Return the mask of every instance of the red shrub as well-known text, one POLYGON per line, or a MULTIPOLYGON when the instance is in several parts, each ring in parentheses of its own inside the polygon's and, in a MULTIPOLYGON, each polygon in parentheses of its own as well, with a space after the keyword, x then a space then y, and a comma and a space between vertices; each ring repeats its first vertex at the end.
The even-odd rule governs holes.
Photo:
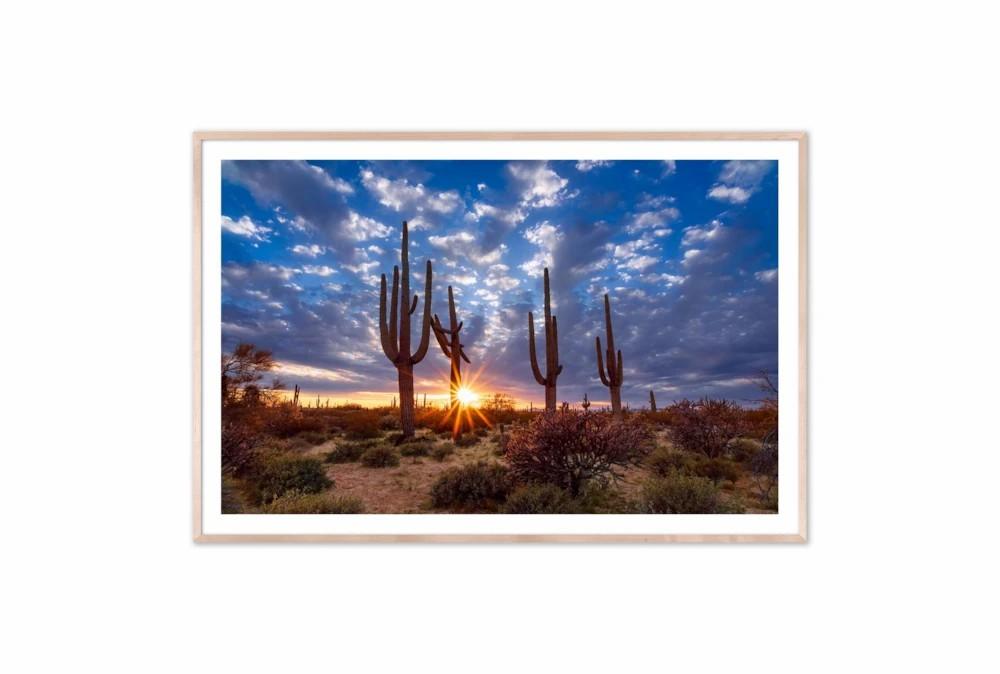
POLYGON ((577 497, 588 480, 604 481, 608 478, 617 479, 622 475, 617 471, 639 463, 652 448, 652 434, 648 426, 638 418, 618 422, 610 414, 570 412, 540 414, 526 426, 515 428, 507 441, 505 455, 515 480, 531 483, 551 483, 567 489, 573 497, 577 497))
POLYGON ((672 421, 671 431, 674 442, 683 449, 701 453, 710 458, 721 456, 724 452, 729 441, 744 434, 747 428, 746 412, 743 408, 730 401, 704 398, 696 402, 684 400, 674 404, 668 408, 672 421))

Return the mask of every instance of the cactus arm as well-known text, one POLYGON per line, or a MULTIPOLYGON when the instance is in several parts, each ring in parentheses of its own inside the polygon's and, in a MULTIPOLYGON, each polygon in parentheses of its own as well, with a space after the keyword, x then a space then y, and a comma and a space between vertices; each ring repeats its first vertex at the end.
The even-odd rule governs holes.
POLYGON ((445 335, 447 332, 441 325, 440 320, 436 314, 434 316, 434 323, 432 323, 434 334, 442 351, 446 357, 451 358, 451 354, 449 345, 445 335))
POLYGON ((529 353, 530 363, 533 375, 539 385, 546 386, 546 378, 542 376, 537 360, 535 342, 535 336, 533 322, 533 315, 531 311, 528 314, 529 338, 529 353))
POLYGON ((428 259, 426 265, 425 282, 424 309, 422 323, 421 340, 416 353, 413 355, 412 362, 415 364, 420 362, 425 356, 428 350, 431 324, 432 272, 432 263, 428 259))
POLYGON ((551 319, 552 337, 552 358, 553 366, 548 373, 550 384, 554 386, 557 378, 562 371, 562 367, 559 362, 558 339, 558 335, 557 318, 553 315, 551 319))
POLYGON ((381 278, 379 312, 379 318, 381 345, 384 353, 390 361, 395 362, 398 355, 394 341, 390 337, 389 328, 387 322, 386 310, 387 298, 387 286, 385 274, 381 274, 381 278))
POLYGON ((471 362, 464 350, 464 345, 460 345, 459 350, 460 357, 467 363, 471 365, 471 362))
POLYGON ((393 350, 398 356, 399 352, 398 343, 398 300, 399 278, 399 268, 394 265, 393 272, 393 279, 390 316, 389 323, 389 338, 393 346, 393 350))
POLYGON ((410 307, 408 312, 411 316, 414 313, 417 307, 418 301, 418 295, 414 294, 411 306, 410 307))
POLYGON ((601 348, 600 338, 595 336, 595 341, 597 360, 597 366, 601 381, 604 386, 610 387, 611 385, 606 376, 601 348))

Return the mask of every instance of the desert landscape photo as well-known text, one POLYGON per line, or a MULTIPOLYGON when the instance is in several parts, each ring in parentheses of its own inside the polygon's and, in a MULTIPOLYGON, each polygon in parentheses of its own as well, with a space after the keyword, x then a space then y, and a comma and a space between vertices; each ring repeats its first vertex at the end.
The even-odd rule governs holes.
POLYGON ((221 469, 223 514, 712 514, 775 513, 778 509, 778 165, 774 160, 233 160, 222 162, 222 250, 221 469))

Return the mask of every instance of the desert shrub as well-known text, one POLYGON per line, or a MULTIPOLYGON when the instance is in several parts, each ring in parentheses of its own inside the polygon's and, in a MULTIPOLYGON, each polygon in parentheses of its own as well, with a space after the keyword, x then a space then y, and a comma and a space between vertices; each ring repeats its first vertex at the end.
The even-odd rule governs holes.
POLYGON ((476 437, 481 439, 487 437, 489 434, 489 429, 482 427, 478 427, 472 432, 476 437))
POLYGON ((725 480, 735 483, 743 473, 737 463, 723 458, 718 458, 707 459, 698 463, 694 471, 696 475, 710 479, 716 485, 725 480))
POLYGON ((249 495, 256 504, 268 503, 287 492, 294 491, 305 494, 320 492, 332 486, 333 482, 326 476, 321 462, 317 459, 286 454, 267 456, 256 463, 248 480, 250 486, 249 495))
POLYGON ((381 438, 382 433, 377 427, 371 426, 373 427, 363 427, 345 431, 345 437, 350 440, 357 440, 376 439, 381 438))
POLYGON ((314 416, 307 416, 296 410, 284 408, 272 411, 268 416, 266 426, 267 432, 279 438, 287 438, 307 432, 320 432, 324 429, 320 419, 314 416))
POLYGON ((448 508, 466 511, 494 511, 506 499, 513 485, 509 472, 503 465, 479 462, 477 463, 448 469, 436 480, 431 489, 432 504, 436 508, 448 508))
POLYGON ((674 441, 678 446, 686 450, 700 453, 710 458, 714 458, 723 455, 729 442, 744 433, 746 426, 745 411, 738 405, 729 401, 704 398, 695 402, 684 400, 672 405, 667 409, 672 419, 671 433, 674 441))
POLYGON ((621 471, 629 466, 638 464, 652 448, 652 434, 648 426, 637 417, 624 421, 615 420, 612 415, 569 411, 556 414, 541 414, 525 427, 516 429, 510 434, 505 455, 515 479, 525 483, 549 482, 565 489, 575 498, 589 480, 601 482, 621 477, 621 471))
POLYGON ((431 450, 431 456, 439 462, 442 462, 449 457, 453 455, 455 451, 455 445, 451 442, 446 442, 435 445, 431 450))
POLYGON ((649 479, 643 484, 639 506, 642 512, 655 514, 718 513, 726 511, 722 503, 718 489, 708 478, 672 473, 666 477, 649 479))
POLYGON ((318 445, 327 441, 327 436, 324 432, 318 431, 305 431, 298 434, 293 440, 298 439, 304 440, 306 442, 311 445, 318 445))
MULTIPOLYGON (((755 494, 764 501, 770 503, 773 497, 775 502, 777 498, 778 472, 778 447, 777 442, 765 442, 761 448, 747 464, 751 474, 751 480, 755 494)), ((777 509, 776 501, 773 508, 777 509)))
POLYGON ((365 512, 363 502, 355 497, 316 493, 306 494, 295 492, 289 492, 262 507, 260 512, 270 514, 358 514, 365 512))
POLYGON ((223 475, 221 487, 221 510, 223 514, 242 513, 245 509, 243 499, 240 493, 238 481, 227 475, 223 475))
POLYGON ((253 427, 238 419, 224 419, 222 426, 221 444, 222 472, 227 475, 243 475, 256 459, 256 448, 259 441, 259 434, 253 427))
POLYGON ((575 502, 575 508, 574 512, 590 514, 625 514, 635 512, 637 506, 627 498, 621 492, 610 485, 603 485, 592 482, 585 486, 581 495, 575 502))
POLYGON ((762 446, 761 442, 752 438, 741 437, 732 439, 726 446, 725 455, 735 461, 742 463, 748 462, 751 459, 759 452, 762 446))
POLYGON ((417 457, 428 456, 432 449, 432 445, 430 442, 422 441, 403 443, 399 448, 400 450, 400 454, 405 457, 417 457))
POLYGON ((458 447, 470 447, 476 445, 479 441, 479 437, 473 433, 465 433, 454 439, 454 445, 458 447))
POLYGON ((664 477, 673 472, 688 474, 693 472, 697 461, 690 455, 663 447, 657 447, 646 459, 645 463, 655 475, 664 477))
POLYGON ((385 445, 379 445, 365 450, 360 459, 361 464, 370 468, 379 468, 394 467, 400 465, 400 457, 396 450, 389 446, 385 445))
POLYGON ((518 487, 508 496, 505 504, 500 509, 502 513, 511 514, 562 514, 574 512, 574 503, 567 493, 562 489, 552 484, 534 484, 518 487))
POLYGON ((378 419, 377 427, 382 430, 385 431, 399 430, 401 427, 401 423, 398 416, 391 414, 387 414, 378 419))
POLYGON ((327 453, 325 459, 326 463, 345 463, 358 461, 363 453, 368 449, 379 443, 376 441, 363 441, 357 442, 339 441, 333 450, 327 453))

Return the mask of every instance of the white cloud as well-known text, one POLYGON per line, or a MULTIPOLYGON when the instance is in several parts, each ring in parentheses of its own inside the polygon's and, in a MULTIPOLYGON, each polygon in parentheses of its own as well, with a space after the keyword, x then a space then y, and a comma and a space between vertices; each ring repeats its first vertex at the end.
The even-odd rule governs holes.
POLYGON ((635 233, 645 229, 658 228, 662 228, 667 224, 677 219, 680 215, 679 209, 672 207, 666 207, 658 210, 642 212, 633 215, 630 223, 626 228, 627 233, 635 233))
POLYGON ((725 229, 722 223, 716 219, 711 222, 701 226, 693 226, 685 228, 681 243, 682 246, 690 246, 701 243, 710 242, 720 237, 725 229))
POLYGON ((763 179, 776 163, 772 161, 744 160, 734 160, 725 163, 721 171, 717 182, 708 192, 708 197, 735 204, 741 204, 747 202, 754 193, 758 190, 763 179))
POLYGON ((484 202, 477 201, 474 202, 471 210, 465 214, 465 219, 468 221, 478 222, 482 217, 493 218, 512 226, 516 226, 525 220, 527 215, 523 208, 517 207, 509 209, 503 209, 484 202))
POLYGON ((347 264, 343 265, 343 268, 353 273, 364 276, 368 274, 373 269, 377 267, 379 263, 376 261, 368 261, 366 262, 360 262, 356 264, 347 264))
POLYGON ((755 278, 759 281, 766 283, 772 282, 776 280, 778 275, 778 271, 777 267, 772 269, 763 270, 755 273, 755 278))
POLYGON ((676 160, 663 160, 664 167, 662 177, 666 177, 675 173, 676 171, 676 160))
POLYGON ((335 273, 336 270, 328 266, 324 265, 317 266, 313 265, 303 265, 301 269, 302 273, 324 277, 330 276, 335 273))
POLYGON ((652 284, 666 282, 668 285, 681 284, 688 278, 682 275, 675 275, 667 273, 655 274, 657 273, 651 273, 649 274, 643 274, 640 278, 643 282, 652 284))
POLYGON ((354 188, 346 181, 340 178, 331 176, 322 168, 307 163, 308 168, 315 172, 321 183, 327 187, 341 194, 354 194, 354 188))
POLYGON ((393 229, 371 218, 361 215, 354 211, 350 211, 347 217, 342 224, 343 231, 352 239, 356 241, 364 241, 371 238, 387 238, 391 233, 393 229))
MULTIPOLYGON (((462 255, 478 265, 486 265, 498 263, 507 248, 504 244, 490 251, 482 251, 479 246, 474 235, 467 231, 462 230, 448 235, 438 235, 428 237, 428 242, 434 247, 445 251, 452 255, 462 255)), ((447 260, 443 263, 448 264, 447 260)))
POLYGON ((325 253, 325 247, 314 244, 308 246, 300 244, 295 246, 290 250, 295 254, 307 257, 314 258, 325 253))
POLYGON ((643 271, 658 262, 658 258, 646 255, 642 255, 631 258, 621 265, 619 265, 619 268, 626 268, 638 271, 643 271))
POLYGON ((377 255, 381 255, 385 252, 382 248, 378 246, 373 244, 373 245, 368 246, 367 250, 376 254, 377 255))
POLYGON ((685 252, 683 258, 683 265, 688 265, 693 262, 701 255, 703 251, 699 249, 690 249, 685 252))
POLYGON ((735 204, 742 204, 749 200, 752 193, 746 189, 736 186, 715 185, 709 190, 708 195, 710 198, 735 204))
POLYGON ((575 165, 576 169, 582 172, 588 172, 596 168, 608 167, 613 165, 614 161, 604 160, 579 160, 575 165))
POLYGON ((539 248, 531 259, 519 266, 525 273, 532 277, 541 276, 545 267, 553 265, 553 252, 556 246, 562 239, 563 235, 559 228, 547 221, 543 221, 524 231, 524 238, 539 248))
POLYGON ((239 220, 235 221, 227 216, 222 216, 222 221, 221 225, 223 230, 242 237, 261 242, 269 242, 270 240, 268 236, 273 230, 267 227, 254 223, 250 217, 246 216, 242 216, 239 220))
POLYGON ((453 190, 442 192, 437 192, 429 189, 422 184, 412 184, 404 178, 393 180, 377 175, 370 169, 362 169, 360 173, 363 186, 383 205, 398 212, 405 210, 419 213, 428 212, 443 214, 451 213, 462 205, 462 200, 457 191, 453 190))
POLYGON ((549 167, 547 162, 512 162, 507 165, 507 171, 519 186, 522 205, 529 206, 534 208, 555 206, 568 197, 565 190, 569 181, 561 177, 549 167))

